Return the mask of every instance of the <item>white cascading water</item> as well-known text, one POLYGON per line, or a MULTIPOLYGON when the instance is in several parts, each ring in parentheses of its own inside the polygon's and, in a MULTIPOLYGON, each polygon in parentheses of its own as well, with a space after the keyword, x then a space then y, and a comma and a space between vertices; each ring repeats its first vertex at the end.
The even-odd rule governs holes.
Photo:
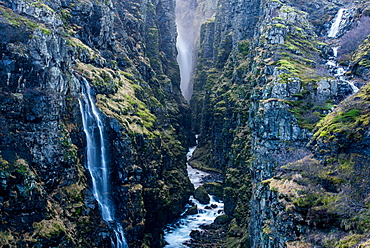
MULTIPOLYGON (((338 79, 344 82, 345 82, 351 86, 353 92, 355 93, 359 91, 359 89, 352 81, 348 80, 345 79, 345 73, 346 71, 343 67, 338 64, 336 60, 338 55, 338 51, 339 47, 332 47, 333 53, 333 57, 329 58, 329 59, 326 64, 328 65, 329 69, 330 72, 338 79)), ((338 32, 340 31, 340 25, 342 21, 343 17, 343 12, 344 14, 345 9, 340 9, 337 14, 335 20, 330 29, 328 35, 329 38, 333 38, 337 36, 338 32)))
POLYGON ((94 196, 97 201, 101 211, 103 220, 107 222, 114 232, 114 237, 111 237, 111 243, 113 248, 128 248, 128 246, 124 236, 124 232, 122 226, 115 221, 113 213, 113 204, 109 197, 110 195, 108 165, 108 161, 106 145, 104 135, 104 128, 102 120, 100 116, 100 112, 97 108, 93 100, 90 86, 86 79, 83 78, 81 86, 82 89, 79 101, 83 124, 84 131, 86 135, 87 146, 86 151, 86 160, 85 165, 90 174, 92 182, 92 191, 94 196))
MULTIPOLYGON (((224 206, 223 202, 210 194, 210 204, 202 204, 191 196, 189 200, 194 203, 197 207, 199 213, 192 215, 185 215, 186 210, 180 219, 173 224, 167 226, 165 233, 164 240, 168 243, 164 248, 180 248, 189 247, 183 243, 191 240, 190 234, 192 230, 200 230, 200 226, 204 224, 209 224, 213 223, 217 216, 222 215, 224 206)), ((210 174, 193 168, 187 163, 187 168, 189 179, 196 189, 197 188, 202 185, 202 179, 210 174)), ((196 147, 192 147, 187 154, 187 159, 189 161, 196 147)), ((187 208, 191 208, 191 205, 188 205, 187 208)))
MULTIPOLYGON (((191 23, 192 20, 179 18, 179 14, 176 14, 177 38, 176 47, 178 52, 177 59, 178 64, 180 69, 180 76, 181 80, 180 84, 180 88, 185 99, 188 101, 190 100, 192 93, 192 87, 191 82, 193 70, 193 50, 194 38, 193 31, 194 33, 193 27, 191 23)), ((179 9, 181 4, 177 4, 176 12, 179 11, 184 11, 179 9)))
POLYGON ((337 35, 340 29, 340 26, 345 9, 340 9, 337 14, 335 20, 330 29, 328 35, 328 37, 333 38, 337 35))

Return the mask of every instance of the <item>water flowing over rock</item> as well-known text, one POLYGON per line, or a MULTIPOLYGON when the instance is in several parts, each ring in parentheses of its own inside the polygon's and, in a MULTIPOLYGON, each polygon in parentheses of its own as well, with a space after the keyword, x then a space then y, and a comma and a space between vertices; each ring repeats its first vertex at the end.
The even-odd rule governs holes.
POLYGON ((185 221, 211 212, 213 224, 199 226, 202 220, 191 221, 198 224, 186 232, 186 247, 253 247, 368 247, 370 242, 369 127, 370 31, 370 1, 328 0, 315 1, 297 0, 188 0, 106 1, 87 0, 49 1, 2 0, 0 4, 0 177, 0 244, 5 247, 124 247, 124 237, 128 247, 148 247, 159 248, 165 246, 164 228, 182 216, 185 221), (186 37, 188 61, 185 67, 190 88, 183 96, 179 66, 176 60, 176 19, 186 27, 185 35, 178 24, 179 39, 186 37), (93 123, 91 140, 85 135, 83 122, 94 117, 82 115, 80 104, 85 102, 82 92, 88 93, 83 77, 88 81, 94 96, 94 104, 102 125, 93 123), (196 186, 211 179, 217 182, 204 184, 205 190, 216 194, 209 204, 184 209, 194 191, 188 175, 205 176, 196 186), (96 155, 106 153, 106 173, 90 173, 86 158, 93 138, 97 143, 96 155), (199 134, 197 148, 188 163, 195 169, 186 169, 186 149, 196 144, 195 133, 199 134), (218 208, 226 212, 213 221, 218 208), (224 205, 216 200, 222 197, 224 205))
MULTIPOLYGON (((218 216, 222 215, 223 211, 223 202, 217 197, 210 195, 208 195, 203 186, 203 180, 211 174, 192 168, 187 161, 188 174, 191 181, 195 188, 194 196, 191 196, 189 200, 190 204, 187 205, 185 210, 179 220, 174 223, 167 226, 164 238, 167 243, 165 247, 172 248, 188 247, 187 243, 191 240, 191 238, 201 237, 200 232, 202 232, 201 226, 212 224, 218 216), (201 197, 197 199, 197 190, 202 189, 201 197)), ((193 153, 196 149, 196 147, 192 147, 187 154, 188 161, 190 160, 193 153)))
POLYGON ((85 163, 92 180, 93 194, 99 205, 103 220, 107 222, 112 227, 115 234, 112 238, 112 247, 119 248, 126 248, 128 247, 121 224, 116 221, 114 214, 114 206, 111 199, 111 182, 109 176, 109 163, 108 152, 106 146, 106 138, 103 121, 100 117, 100 114, 94 102, 90 86, 86 79, 83 78, 82 91, 82 99, 79 99, 80 106, 83 123, 84 131, 86 135, 87 147, 85 163))
POLYGON ((345 10, 346 12, 346 9, 340 9, 337 14, 333 23, 329 31, 328 36, 329 37, 336 37, 339 31, 340 26, 342 21, 342 17, 345 10))

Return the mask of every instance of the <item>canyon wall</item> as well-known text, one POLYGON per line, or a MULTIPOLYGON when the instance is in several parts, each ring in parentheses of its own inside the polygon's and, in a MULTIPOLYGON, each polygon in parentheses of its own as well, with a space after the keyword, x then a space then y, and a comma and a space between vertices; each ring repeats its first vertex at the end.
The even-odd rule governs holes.
POLYGON ((355 34, 365 22, 369 5, 365 3, 352 4, 344 2, 337 5, 326 1, 311 3, 298 1, 274 1, 220 2, 216 16, 203 23, 200 36, 200 47, 194 81, 194 93, 190 103, 193 113, 193 127, 199 135, 199 145, 190 164, 196 167, 221 172, 224 176, 224 190, 225 212, 231 219, 228 225, 228 233, 224 239, 224 247, 341 247, 345 244, 364 244, 369 238, 366 233, 368 220, 358 221, 368 214, 368 194, 363 190, 368 189, 368 168, 363 164, 370 160, 366 154, 367 132, 366 87, 341 103, 343 99, 354 93, 356 88, 350 84, 366 85, 366 63, 368 55, 366 33, 363 38, 355 34), (351 78, 351 82, 336 76, 327 64, 335 55, 332 48, 337 46, 341 52, 340 63, 344 66, 350 66, 345 78, 351 78), (333 38, 326 37, 339 8, 345 8, 346 17, 341 22, 338 34, 333 38), (348 44, 349 36, 358 41, 350 50, 348 44), (360 70, 354 69, 362 61, 360 70), (359 133, 355 139, 354 131, 359 133), (350 195, 354 191, 359 193, 350 195))
POLYGON ((190 121, 185 118, 189 110, 181 94, 179 86, 179 72, 176 60, 175 2, 170 0, 156 1, 123 1, 119 2, 103 1, 16 1, 2 1, 0 6, 1 34, 1 108, 0 121, 4 127, 1 131, 1 226, 0 243, 12 247, 53 247, 60 246, 83 247, 110 247, 112 231, 100 216, 100 211, 91 191, 91 179, 84 166, 86 141, 78 101, 81 97, 81 82, 86 78, 93 88, 108 138, 109 162, 109 175, 112 181, 110 197, 114 202, 116 219, 122 224, 130 247, 161 247, 162 243, 163 226, 179 215, 192 190, 185 168, 185 153, 189 140, 190 121))

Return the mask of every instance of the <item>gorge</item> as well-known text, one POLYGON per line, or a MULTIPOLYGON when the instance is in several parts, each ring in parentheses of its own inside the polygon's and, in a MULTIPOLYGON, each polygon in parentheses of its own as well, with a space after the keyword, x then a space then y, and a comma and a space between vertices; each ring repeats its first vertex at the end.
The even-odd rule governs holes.
POLYGON ((0 247, 254 247, 370 247, 370 144, 370 69, 370 1, 240 0, 151 0, 141 1, 55 0, 2 0, 0 4, 0 125, 0 247), (200 192, 204 195, 216 195, 215 202, 188 208, 189 197, 200 192), (201 186, 192 184, 193 175, 214 174, 218 178, 201 186), (211 219, 201 217, 206 206, 213 214, 211 219), (178 226, 186 226, 185 239, 180 237, 178 226), (191 158, 187 160, 187 148, 196 146, 191 158), (180 224, 194 218, 196 226, 180 224), (208 219, 202 226, 199 218, 208 219), (169 237, 172 231, 177 238, 169 237))

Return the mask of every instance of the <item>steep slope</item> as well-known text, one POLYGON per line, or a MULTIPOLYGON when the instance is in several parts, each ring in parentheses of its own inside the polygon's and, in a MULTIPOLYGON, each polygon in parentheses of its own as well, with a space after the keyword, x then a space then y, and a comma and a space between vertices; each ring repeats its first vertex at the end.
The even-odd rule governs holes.
POLYGON ((186 116, 188 109, 179 91, 179 74, 175 59, 175 42, 174 1, 149 1, 139 4, 133 1, 103 2, 93 1, 3 1, 0 6, 1 34, 1 122, 4 127, 1 131, 1 243, 10 246, 35 246, 42 247, 61 246, 84 247, 88 246, 109 247, 112 232, 102 220, 98 206, 90 190, 91 182, 84 164, 86 143, 78 100, 80 96, 82 80, 87 79, 95 90, 97 104, 104 114, 102 118, 109 137, 110 170, 109 174, 112 181, 110 197, 115 201, 115 217, 123 225, 130 247, 148 246, 158 248, 161 244, 161 228, 182 211, 192 189, 186 174, 185 163, 185 149, 188 145, 186 130, 190 130, 186 116))

